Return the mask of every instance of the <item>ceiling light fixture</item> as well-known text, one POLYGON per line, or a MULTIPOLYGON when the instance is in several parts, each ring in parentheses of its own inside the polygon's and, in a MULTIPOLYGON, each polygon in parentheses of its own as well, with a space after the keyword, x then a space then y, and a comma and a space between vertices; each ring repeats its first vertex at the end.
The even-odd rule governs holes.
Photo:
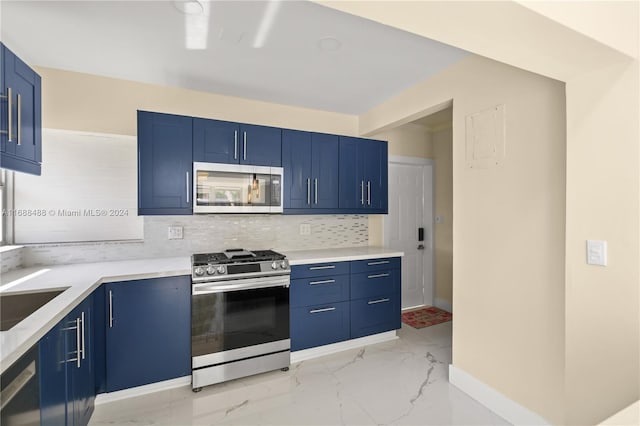
POLYGON ((253 48, 262 48, 264 45, 272 27, 276 17, 278 11, 280 7, 280 0, 270 0, 267 4, 260 25, 253 42, 253 48))
POLYGON ((180 12, 186 15, 196 15, 200 14, 204 11, 204 7, 201 1, 195 0, 174 0, 173 3, 174 7, 180 12))
POLYGON ((329 37, 324 37, 318 40, 317 44, 318 48, 322 51, 328 52, 332 52, 340 50, 342 46, 342 42, 338 39, 334 37, 328 36, 329 37))
POLYGON ((185 45, 188 50, 203 50, 207 48, 209 28, 210 2, 209 0, 201 0, 199 1, 186 1, 181 3, 189 4, 186 9, 195 12, 197 7, 201 10, 197 13, 185 13, 185 45))

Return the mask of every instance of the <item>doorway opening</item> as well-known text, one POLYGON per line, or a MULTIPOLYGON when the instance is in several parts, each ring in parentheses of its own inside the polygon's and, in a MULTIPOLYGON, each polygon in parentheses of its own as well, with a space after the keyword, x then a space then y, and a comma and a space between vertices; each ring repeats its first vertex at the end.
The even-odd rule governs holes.
POLYGON ((389 214, 382 218, 382 241, 384 246, 403 251, 402 310, 425 306, 435 306, 452 313, 453 231, 452 129, 453 106, 449 104, 440 109, 389 130, 378 133, 374 137, 389 140, 389 214))

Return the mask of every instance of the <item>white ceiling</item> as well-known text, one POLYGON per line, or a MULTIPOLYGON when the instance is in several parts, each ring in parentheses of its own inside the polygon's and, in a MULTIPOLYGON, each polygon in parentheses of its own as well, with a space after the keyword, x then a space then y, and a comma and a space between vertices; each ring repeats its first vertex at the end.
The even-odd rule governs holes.
POLYGON ((467 52, 405 32, 305 1, 279 1, 273 23, 262 48, 253 47, 265 11, 270 3, 266 1, 212 1, 209 6, 207 49, 191 51, 185 47, 185 15, 178 11, 174 1, 13 1, 1 0, 0 4, 2 40, 29 64, 223 94, 272 102, 351 114, 360 114, 407 88, 427 78, 461 59, 467 52), (319 48, 319 39, 332 36, 342 43, 337 51, 324 51, 319 48))

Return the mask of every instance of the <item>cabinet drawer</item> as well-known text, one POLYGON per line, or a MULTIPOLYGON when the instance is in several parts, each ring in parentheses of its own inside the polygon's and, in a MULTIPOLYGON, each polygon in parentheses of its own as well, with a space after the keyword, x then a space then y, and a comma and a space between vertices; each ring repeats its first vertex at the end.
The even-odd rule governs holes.
POLYGON ((399 257, 395 257, 391 258, 381 258, 356 261, 351 261, 351 273, 358 273, 376 271, 391 269, 400 269, 401 265, 401 261, 399 257))
POLYGON ((291 275, 291 279, 310 277, 316 277, 332 275, 336 275, 349 274, 350 268, 349 262, 331 262, 327 263, 322 263, 292 266, 291 275))
POLYGON ((351 274, 351 298, 356 299, 392 293, 400 293, 400 270, 381 270, 355 274, 351 274))
POLYGON ((399 329, 401 325, 400 292, 355 300, 350 301, 351 319, 351 338, 357 338, 368 335, 399 329))
POLYGON ((296 279, 291 281, 290 294, 290 300, 291 306, 295 307, 345 301, 349 299, 349 287, 350 279, 349 275, 327 275, 329 276, 302 278, 296 279))
POLYGON ((294 351, 338 342, 349 339, 350 335, 350 302, 335 303, 293 308, 291 310, 291 350, 294 351))

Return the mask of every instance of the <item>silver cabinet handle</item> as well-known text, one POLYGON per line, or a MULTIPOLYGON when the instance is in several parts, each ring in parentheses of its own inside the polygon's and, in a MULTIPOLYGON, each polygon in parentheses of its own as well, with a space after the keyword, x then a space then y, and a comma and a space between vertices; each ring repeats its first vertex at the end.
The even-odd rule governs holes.
POLYGON ((113 297, 112 290, 109 290, 109 327, 112 328, 113 326, 113 297))
POLYGON ((246 160, 247 152, 247 134, 245 130, 243 133, 243 160, 246 160))
POLYGON ((18 92, 17 97, 17 145, 21 145, 21 132, 22 134, 21 127, 21 96, 18 92))
POLYGON ((361 205, 364 205, 364 181, 361 181, 361 205))
POLYGON ((12 89, 9 87, 7 87, 7 95, 0 95, 0 98, 7 99, 8 108, 7 110, 7 114, 8 126, 7 130, 0 130, 0 133, 7 134, 8 136, 8 142, 12 142, 13 133, 12 120, 12 89))
POLYGON ((4 410, 13 398, 18 395, 31 379, 36 376, 36 362, 32 361, 29 365, 12 380, 0 393, 0 402, 1 400, 0 410, 4 410))
POLYGON ((371 186, 370 181, 367 181, 367 205, 371 206, 371 186))
POLYGON ((314 190, 315 194, 314 197, 315 197, 314 201, 317 206, 318 202, 318 180, 316 177, 314 180, 314 186, 315 186, 314 190))
POLYGON ((390 262, 387 260, 383 260, 385 261, 380 261, 368 262, 367 265, 369 266, 385 264, 389 264, 390 262))
POLYGON ((238 157, 238 132, 236 129, 234 132, 234 159, 237 159, 238 157))
POLYGON ((391 300, 387 298, 383 298, 383 299, 374 300, 372 301, 368 301, 368 305, 371 305, 381 303, 388 302, 391 300))
POLYGON ((367 278, 370 279, 385 277, 387 277, 391 274, 387 273, 383 273, 379 274, 376 274, 370 275, 369 274, 367 278))
POLYGON ((84 310, 81 314, 81 330, 82 336, 81 345, 82 351, 81 349, 82 354, 82 358, 84 361, 85 357, 85 314, 84 310))
POLYGON ((310 178, 307 178, 307 204, 309 205, 311 204, 310 197, 311 197, 310 192, 311 191, 310 184, 310 178))
POLYGON ((81 360, 80 356, 81 342, 80 318, 76 318, 76 345, 77 343, 76 350, 76 356, 75 360, 76 362, 77 368, 80 368, 80 364, 81 360))
POLYGON ((327 280, 313 281, 309 282, 309 285, 313 285, 326 284, 334 283, 337 281, 334 279, 329 279, 327 280))
POLYGON ((325 265, 327 266, 323 266, 309 267, 309 270, 319 270, 330 269, 334 269, 335 267, 335 265, 325 265))
POLYGON ((327 308, 315 309, 309 311, 310 314, 325 312, 333 311, 337 308, 333 307, 331 307, 327 308))
POLYGON ((190 199, 189 182, 189 173, 187 170, 186 175, 186 203, 188 204, 190 203, 190 199))

